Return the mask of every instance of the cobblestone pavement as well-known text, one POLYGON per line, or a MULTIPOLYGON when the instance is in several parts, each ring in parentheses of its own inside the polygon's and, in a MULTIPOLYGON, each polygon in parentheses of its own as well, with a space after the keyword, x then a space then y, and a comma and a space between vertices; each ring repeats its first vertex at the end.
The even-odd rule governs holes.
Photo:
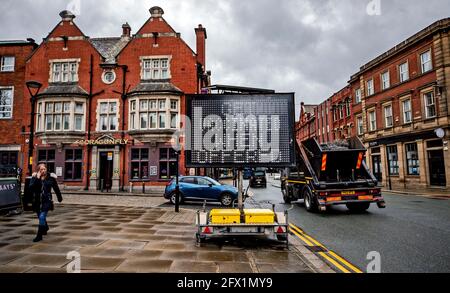
POLYGON ((293 245, 288 249, 269 240, 214 241, 197 246, 195 241, 194 210, 182 209, 180 214, 174 214, 173 209, 157 207, 165 203, 165 199, 132 197, 120 198, 108 196, 87 197, 82 195, 71 196, 65 195, 64 204, 57 204, 55 211, 51 212, 48 219, 50 227, 49 233, 40 243, 33 243, 37 222, 35 215, 29 212, 10 217, 0 217, 0 272, 66 272, 66 266, 71 260, 67 258, 67 252, 78 251, 81 256, 81 272, 259 272, 263 273, 280 272, 318 272, 329 271, 325 265, 310 258, 307 251, 293 245))

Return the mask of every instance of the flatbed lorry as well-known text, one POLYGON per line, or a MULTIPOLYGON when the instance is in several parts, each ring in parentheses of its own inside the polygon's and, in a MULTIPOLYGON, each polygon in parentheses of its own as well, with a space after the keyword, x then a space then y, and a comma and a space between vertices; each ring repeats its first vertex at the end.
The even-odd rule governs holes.
POLYGON ((370 171, 365 162, 366 149, 358 137, 354 137, 337 141, 331 143, 319 144, 316 139, 312 138, 296 144, 296 167, 285 169, 281 178, 281 189, 285 203, 290 203, 304 198, 305 209, 310 212, 324 211, 331 205, 346 205, 349 210, 359 212, 367 210, 373 202, 380 208, 385 208, 385 201, 381 193, 377 180, 370 171))

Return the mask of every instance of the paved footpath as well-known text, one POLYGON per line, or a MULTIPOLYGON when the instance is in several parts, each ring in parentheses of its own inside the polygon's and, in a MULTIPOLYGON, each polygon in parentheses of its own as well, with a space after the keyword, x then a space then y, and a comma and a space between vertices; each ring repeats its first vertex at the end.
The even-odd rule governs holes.
POLYGON ((63 204, 57 204, 55 211, 51 212, 48 220, 51 229, 48 236, 44 236, 44 240, 38 243, 32 242, 36 229, 37 221, 34 214, 29 212, 9 217, 0 217, 0 272, 66 272, 67 265, 71 260, 66 258, 69 252, 76 251, 81 255, 81 272, 203 272, 232 273, 259 272, 263 273, 282 272, 331 272, 333 271, 292 237, 293 242, 289 249, 268 240, 254 241, 213 241, 197 246, 195 241, 194 210, 182 209, 179 214, 174 213, 173 208, 159 207, 164 206, 165 200, 157 198, 70 195, 66 195, 63 204))

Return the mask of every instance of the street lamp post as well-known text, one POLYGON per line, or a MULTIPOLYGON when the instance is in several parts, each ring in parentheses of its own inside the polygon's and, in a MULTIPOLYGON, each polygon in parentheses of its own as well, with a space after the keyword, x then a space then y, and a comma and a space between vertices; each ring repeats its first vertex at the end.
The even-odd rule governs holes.
POLYGON ((35 119, 34 121, 35 114, 35 110, 36 98, 42 86, 42 84, 36 81, 27 81, 26 84, 28 90, 31 98, 30 97, 31 105, 31 116, 29 138, 28 162, 28 176, 32 176, 32 163, 33 159, 34 143, 34 133, 35 119))
POLYGON ((23 205, 24 210, 31 210, 32 197, 32 193, 29 189, 29 185, 31 181, 32 169, 33 158, 34 144, 34 132, 35 122, 34 118, 35 114, 35 110, 36 98, 42 86, 42 84, 36 81, 27 81, 26 84, 28 91, 30 95, 31 109, 30 132, 29 131, 28 146, 29 146, 28 153, 28 163, 27 161, 28 168, 27 175, 25 178, 23 205))
POLYGON ((176 193, 175 208, 175 212, 179 213, 179 203, 180 199, 179 184, 179 155, 180 149, 176 150, 176 163, 176 193))

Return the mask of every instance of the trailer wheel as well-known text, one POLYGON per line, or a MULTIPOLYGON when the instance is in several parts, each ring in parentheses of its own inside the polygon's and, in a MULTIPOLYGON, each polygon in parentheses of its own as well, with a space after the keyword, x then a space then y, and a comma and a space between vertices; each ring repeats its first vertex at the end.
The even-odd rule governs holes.
POLYGON ((346 205, 348 209, 352 212, 360 213, 366 211, 370 206, 370 202, 363 202, 361 203, 347 203, 346 205))
POLYGON ((309 188, 305 188, 304 193, 304 201, 305 207, 308 212, 316 212, 318 207, 316 202, 309 188))

